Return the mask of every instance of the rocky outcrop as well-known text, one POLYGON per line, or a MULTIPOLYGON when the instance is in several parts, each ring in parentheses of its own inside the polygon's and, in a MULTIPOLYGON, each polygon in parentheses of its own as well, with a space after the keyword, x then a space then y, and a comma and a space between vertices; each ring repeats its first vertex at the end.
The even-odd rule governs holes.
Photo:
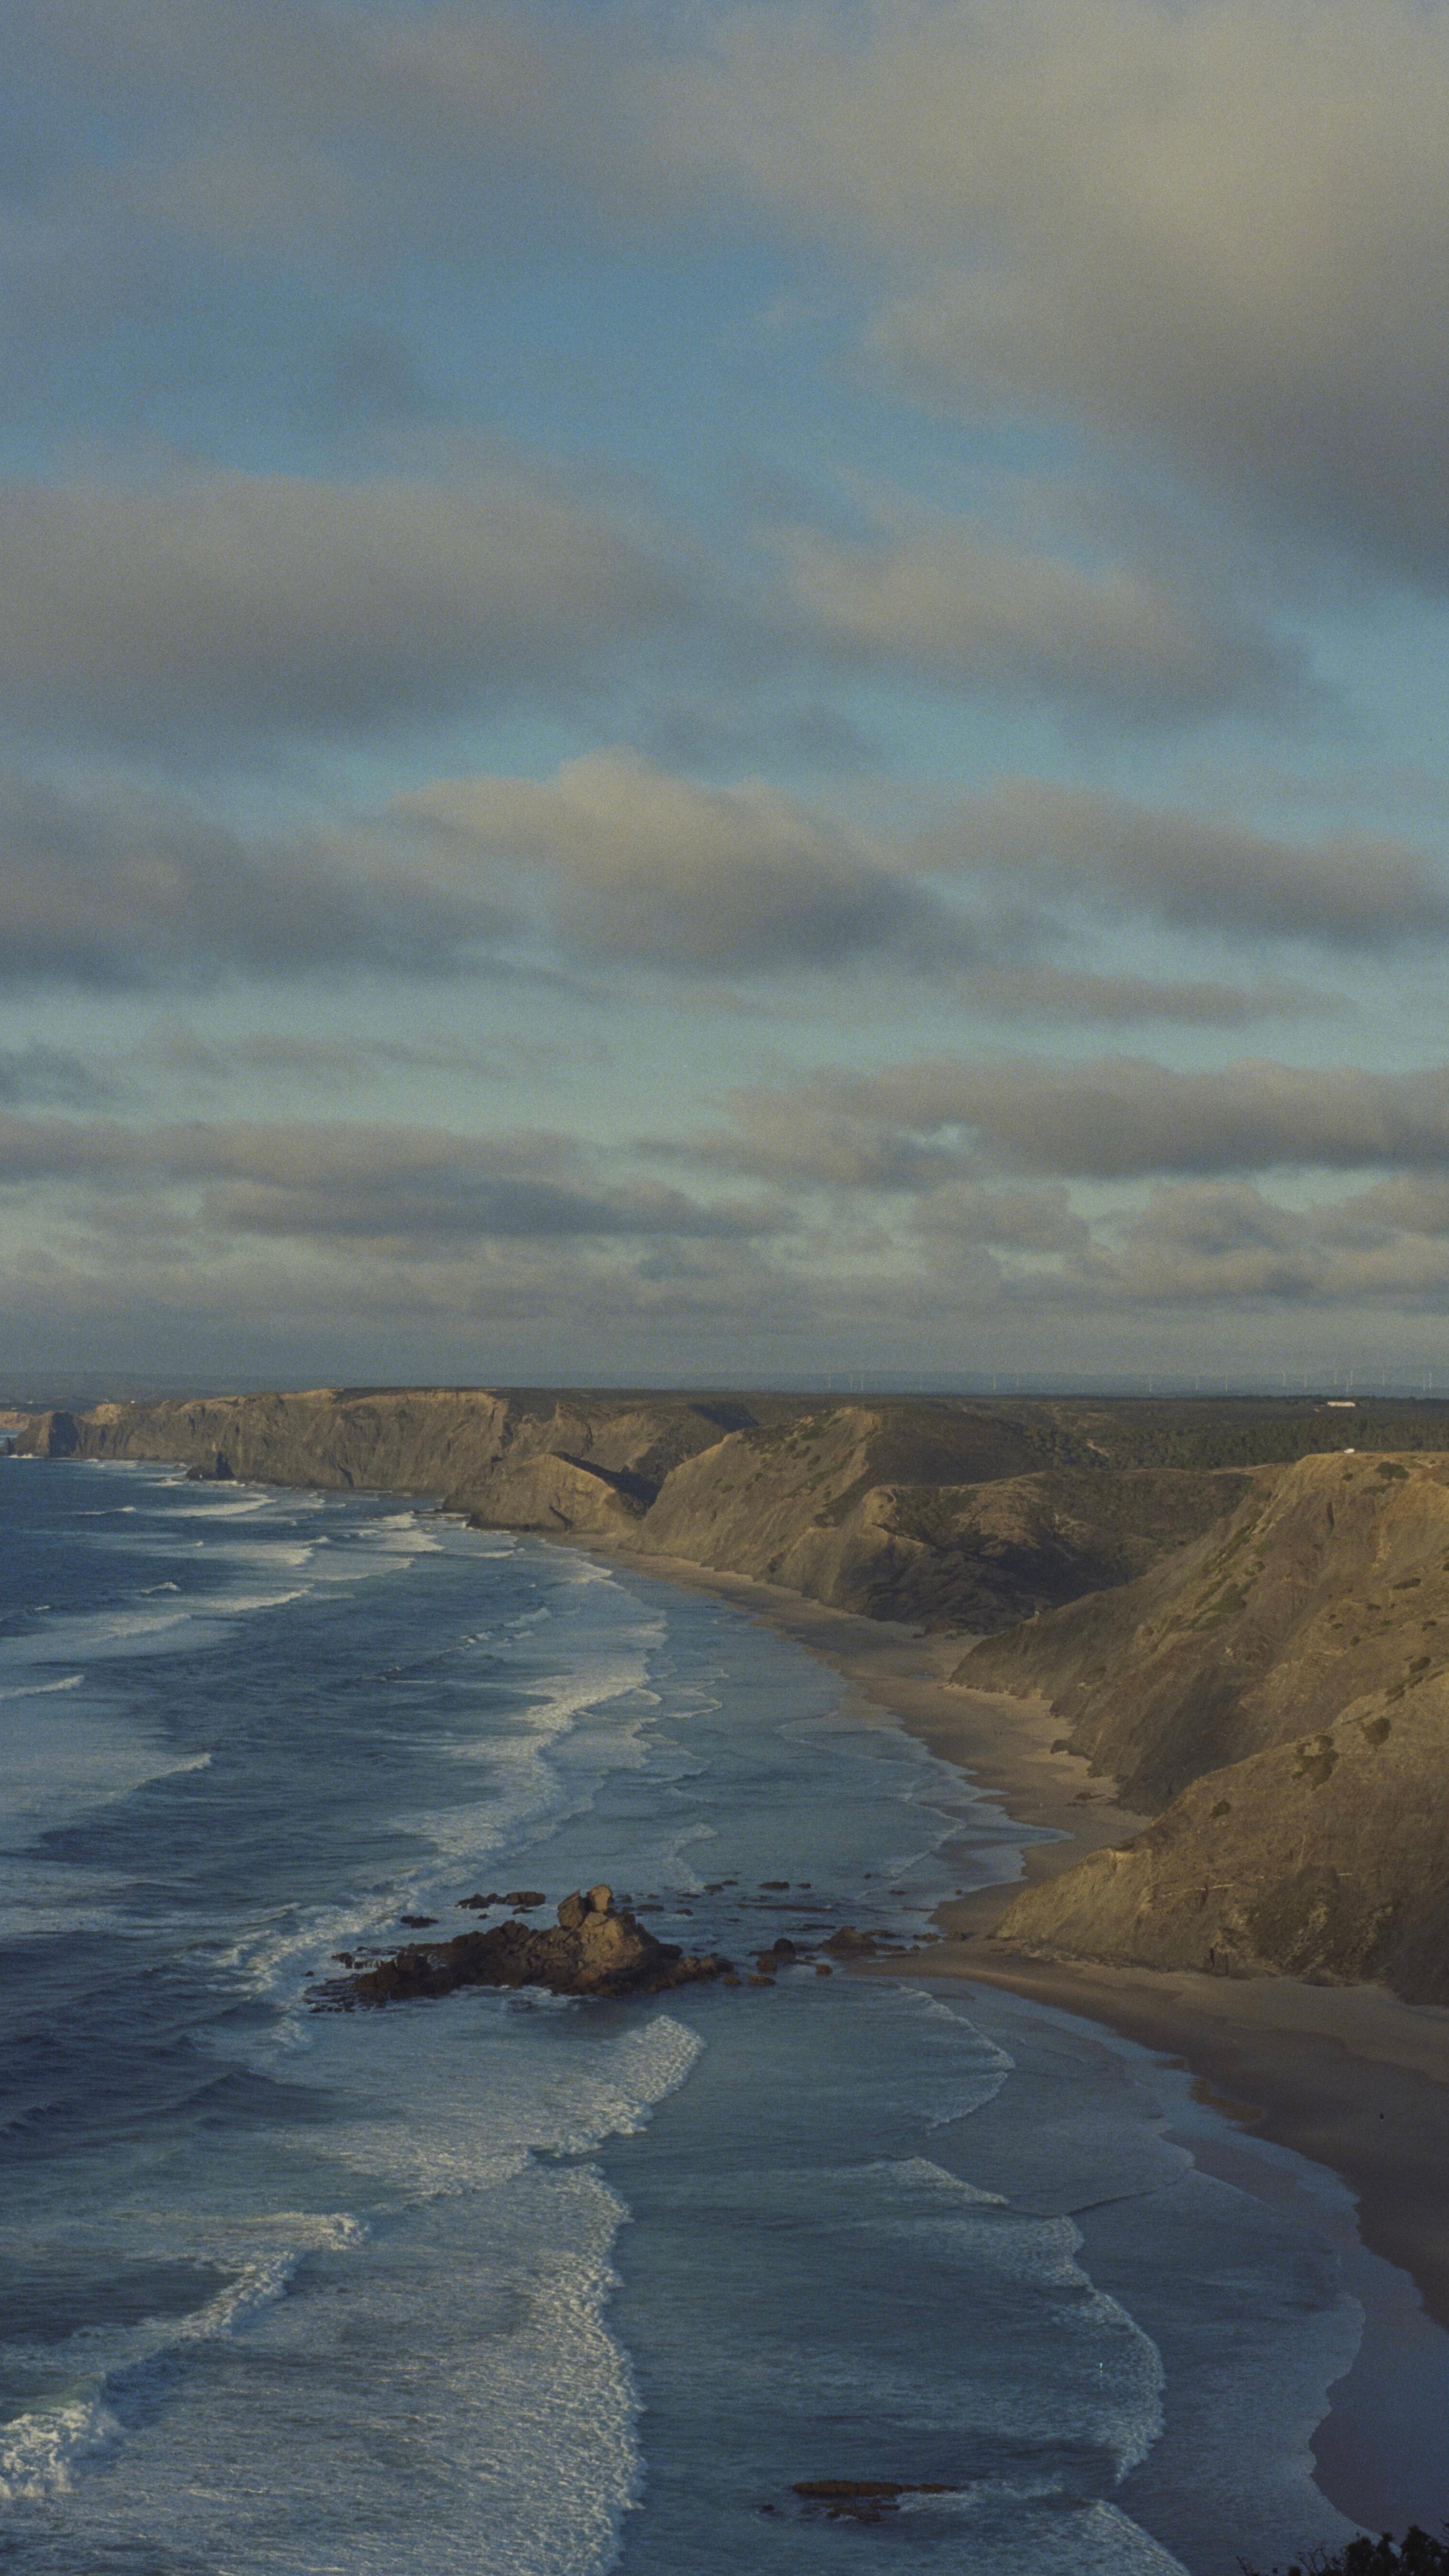
POLYGON ((1335 1982, 1377 1978, 1413 2001, 1449 2001, 1449 1456, 1366 1457, 1343 1452, 1264 1472, 1229 1525, 1117 1592, 1096 1596, 975 1648, 956 1670, 963 1685, 1047 1694, 1073 1748, 1119 1781, 1125 1804, 1161 1813, 1131 1845, 1101 1852, 1014 1900, 996 1937, 1060 1954, 1245 1975, 1283 1973, 1335 1982))
POLYGON ((410 1944, 359 1969, 347 1953, 338 1958, 352 1973, 317 1990, 315 2000, 324 2007, 341 2008, 439 1997, 464 1987, 542 1987, 557 1995, 604 1997, 655 1993, 729 1974, 731 1962, 717 1955, 697 1956, 655 1939, 629 1911, 614 1907, 611 1888, 603 1884, 562 1900, 554 1927, 535 1928, 513 1917, 485 1931, 470 1932, 439 1944, 410 1944))

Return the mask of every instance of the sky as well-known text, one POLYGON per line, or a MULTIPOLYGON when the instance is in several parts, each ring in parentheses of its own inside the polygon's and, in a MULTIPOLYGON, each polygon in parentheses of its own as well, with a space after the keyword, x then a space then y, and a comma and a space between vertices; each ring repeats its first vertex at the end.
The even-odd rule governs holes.
POLYGON ((111 1388, 386 1382, 816 1385, 1449 1384, 1449 738, 1449 5, 1436 0, 10 0, 0 38, 0 1383, 111 1388))

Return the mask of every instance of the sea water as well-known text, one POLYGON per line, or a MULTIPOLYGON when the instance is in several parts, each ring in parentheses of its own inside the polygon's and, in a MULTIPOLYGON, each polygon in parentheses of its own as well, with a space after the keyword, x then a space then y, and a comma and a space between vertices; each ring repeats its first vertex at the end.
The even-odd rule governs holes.
POLYGON ((699 1987, 624 2005, 474 1991, 374 2012, 315 2009, 335 1954, 397 1943, 407 1913, 466 1929, 468 1893, 613 1882, 664 1937, 752 1962, 781 1932, 813 1946, 842 1924, 906 1935, 954 1888, 1016 1874, 1022 1829, 890 1723, 850 1712, 829 1669, 729 1605, 539 1541, 476 1532, 392 1498, 191 1484, 167 1468, 12 1460, 0 1467, 0 1979, 5 2176, 0 2205, 0 2562, 30 2576, 605 2576, 793 2576, 860 2568, 996 2576, 1203 2576, 1345 2538, 1351 2527, 1313 2482, 1310 2437, 1357 2348, 1362 2310, 1341 2276, 1330 2184, 1265 2193, 1194 2154, 1186 2077, 1082 2024, 999 1994, 794 1966, 768 1987, 699 1987), (885 2479, 911 2489, 875 2523, 833 2517, 794 2490, 827 2479, 885 2479))

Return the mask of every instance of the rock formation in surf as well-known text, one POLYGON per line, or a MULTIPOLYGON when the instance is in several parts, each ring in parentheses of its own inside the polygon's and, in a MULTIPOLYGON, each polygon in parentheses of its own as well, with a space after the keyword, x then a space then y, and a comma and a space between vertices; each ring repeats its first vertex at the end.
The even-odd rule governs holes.
POLYGON ((377 2005, 442 1996, 469 1985, 508 1988, 537 1986, 559 1995, 606 1997, 655 1993, 725 1975, 732 1963, 718 1955, 695 1956, 654 1938, 629 1911, 615 1907, 611 1888, 602 1884, 563 1899, 554 1926, 540 1929, 515 1919, 436 1944, 415 1943, 356 1968, 345 1955, 340 1963, 351 1968, 345 1979, 330 1980, 317 1991, 316 2001, 330 2006, 377 2005))

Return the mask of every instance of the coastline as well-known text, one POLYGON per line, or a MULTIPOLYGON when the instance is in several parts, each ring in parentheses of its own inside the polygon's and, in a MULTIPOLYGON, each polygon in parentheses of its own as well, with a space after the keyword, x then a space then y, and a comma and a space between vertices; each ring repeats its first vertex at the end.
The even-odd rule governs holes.
MULTIPOLYGON (((1439 2449, 1438 2424, 1400 2425, 1395 2404, 1410 2405, 1414 2347, 1444 2381, 1445 2356, 1423 2351, 1449 2317, 1449 2010, 1404 2004, 1382 1988, 1312 1986, 1284 1978, 1249 1980, 1041 1959, 998 1946, 988 1936, 1021 1881, 942 1903, 933 1919, 942 1938, 916 1953, 858 1966, 852 1973, 981 1984, 1107 2029, 1187 2071, 1195 2099, 1253 2139, 1290 2149, 1338 2179, 1353 2200, 1356 2230, 1339 2231, 1349 2284, 1366 2306, 1361 2360, 1337 2388, 1313 2443, 1321 2485, 1346 2512, 1384 2527, 1372 2504, 1385 2441, 1401 2434, 1411 2486, 1439 2449), (1367 2254, 1407 2277, 1423 2306, 1367 2261, 1367 2254)), ((592 1539, 568 1542, 641 1574, 720 1597, 821 1657, 868 1708, 886 1712, 1024 1824, 1053 1829, 1062 1840, 1028 1845, 1022 1856, 1028 1880, 1054 1874, 1093 1848, 1128 1837, 1146 1820, 1115 1803, 1109 1783, 1089 1783, 1084 1759, 1051 1750, 1057 1727, 1046 1704, 963 1690, 945 1680, 968 1642, 861 1618, 752 1579, 592 1539)))

